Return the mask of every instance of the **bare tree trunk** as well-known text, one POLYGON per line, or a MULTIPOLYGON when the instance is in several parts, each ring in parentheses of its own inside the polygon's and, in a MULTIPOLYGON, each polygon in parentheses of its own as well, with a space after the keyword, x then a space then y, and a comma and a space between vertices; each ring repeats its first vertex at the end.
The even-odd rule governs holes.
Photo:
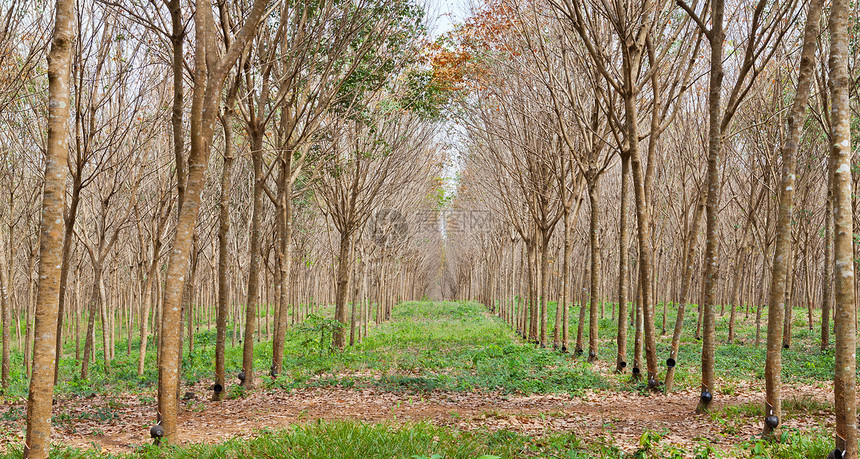
POLYGON ((528 264, 527 268, 529 273, 529 292, 528 315, 528 341, 534 344, 538 344, 538 300, 536 292, 539 281, 538 277, 539 273, 537 265, 536 245, 533 238, 527 243, 528 255, 528 264))
POLYGON ((282 186, 279 187, 277 212, 278 224, 278 257, 276 257, 278 264, 278 282, 280 293, 278 300, 279 306, 276 319, 273 343, 273 352, 272 377, 276 377, 282 371, 284 344, 288 315, 288 302, 290 287, 289 281, 292 259, 291 251, 292 227, 290 199, 291 189, 289 182, 290 158, 287 154, 286 163, 281 165, 281 176, 282 186))
POLYGON ((62 355, 62 330, 66 288, 69 268, 71 247, 78 207, 81 188, 80 179, 76 176, 73 181, 71 198, 68 213, 65 217, 63 248, 63 258, 60 273, 60 288, 58 308, 57 343, 55 366, 55 378, 54 382, 56 385, 59 372, 59 362, 62 355))
POLYGON ((252 198, 251 233, 250 231, 249 252, 250 258, 243 347, 243 370, 246 375, 242 385, 248 388, 254 388, 253 362, 254 334, 259 296, 260 253, 261 247, 261 229, 263 206, 263 157, 263 133, 255 130, 252 134, 251 152, 254 174, 254 182, 252 198))
MULTIPOLYGON (((6 274, 5 279, 0 280, 0 288, 2 288, 3 302, 3 320, 2 325, 3 329, 2 336, 3 345, 2 370, 3 377, 2 382, 4 390, 8 388, 8 378, 10 363, 11 339, 10 328, 12 325, 12 309, 15 304, 14 285, 13 281, 14 277, 15 253, 17 252, 17 244, 14 243, 14 221, 13 212, 10 212, 8 221, 9 235, 9 250, 8 254, 9 258, 6 264, 6 274)), ((9 197, 9 209, 14 209, 14 192, 10 190, 9 197)), ((20 327, 17 327, 18 336, 20 342, 20 327)))
POLYGON ((856 316, 854 282, 853 238, 851 156, 851 140, 848 62, 849 58, 848 39, 848 26, 849 2, 845 0, 834 0, 832 4, 829 25, 831 40, 829 63, 830 78, 832 163, 834 168, 833 189, 834 220, 835 234, 834 238, 835 278, 835 375, 834 382, 836 425, 836 448, 844 452, 842 458, 857 459, 856 378, 856 316))
POLYGON ((87 309, 88 313, 88 318, 81 370, 81 379, 88 380, 89 372, 89 365, 95 353, 94 348, 95 317, 97 312, 99 297, 99 288, 98 286, 101 282, 101 272, 98 270, 94 270, 94 277, 87 309))
MULTIPOLYGON (((768 307, 767 352, 765 366, 766 397, 765 402, 765 412, 766 420, 763 425, 763 437, 776 438, 775 431, 781 418, 781 359, 782 345, 785 338, 783 328, 781 313, 791 307, 786 298, 787 274, 792 261, 791 246, 792 233, 791 220, 793 212, 796 162, 796 154, 799 144, 805 111, 811 89, 820 17, 823 0, 813 0, 809 7, 804 37, 797 88, 788 120, 788 134, 782 150, 783 164, 777 225, 776 243, 772 267, 772 274, 768 307)), ((790 313, 787 318, 790 322, 790 313)))
POLYGON ((730 299, 730 313, 727 342, 731 345, 734 341, 737 303, 739 302, 739 295, 743 281, 742 273, 744 272, 744 267, 743 260, 745 256, 747 240, 747 232, 752 218, 748 218, 743 231, 740 245, 735 256, 735 271, 732 283, 732 287, 730 299))
POLYGON ((219 205, 218 249, 218 272, 217 276, 218 288, 218 301, 216 319, 215 379, 213 390, 213 400, 220 401, 223 397, 226 385, 225 355, 226 347, 226 331, 229 302, 229 282, 228 278, 229 262, 229 254, 228 241, 230 226, 230 196, 232 185, 232 171, 234 161, 232 131, 230 127, 230 106, 221 119, 225 143, 224 152, 224 162, 222 167, 221 186, 219 205))
POLYGON ((832 305, 833 273, 833 253, 832 249, 833 227, 833 213, 832 182, 833 178, 832 171, 832 162, 828 162, 828 182, 826 199, 825 204, 825 233, 823 238, 824 252, 824 261, 822 285, 821 328, 821 350, 828 349, 830 342, 831 313, 832 305))
POLYGON ((80 321, 81 311, 79 297, 80 299, 80 288, 81 282, 77 281, 80 277, 80 270, 77 268, 75 277, 76 279, 75 286, 75 290, 73 298, 73 308, 75 320, 75 357, 77 361, 81 358, 80 339, 80 321))
POLYGON ((654 310, 651 286, 653 269, 652 263, 653 257, 651 234, 651 220, 650 205, 646 199, 645 179, 641 162, 639 151, 638 112, 637 103, 632 94, 625 94, 625 121, 627 130, 626 135, 630 146, 631 168, 635 194, 638 229, 639 261, 639 282, 641 286, 641 319, 643 327, 643 343, 645 354, 647 370, 647 381, 650 389, 656 389, 657 379, 656 337, 654 315, 654 310))
MULTIPOLYGON (((180 202, 174 245, 170 253, 162 307, 160 347, 162 356, 159 365, 158 405, 165 437, 172 442, 177 441, 177 427, 179 376, 178 364, 181 351, 181 315, 180 310, 194 231, 198 218, 202 195, 206 180, 206 172, 213 133, 213 124, 218 112, 214 106, 220 99, 220 95, 227 71, 236 61, 244 50, 247 40, 256 28, 267 2, 263 0, 255 0, 242 28, 236 37, 236 42, 223 57, 214 56, 216 46, 211 5, 206 2, 198 2, 195 17, 195 33, 196 37, 194 90, 190 115, 191 146, 188 164, 188 172, 183 198, 180 202)), ((173 70, 181 72, 181 66, 173 70)))
POLYGON ((49 99, 48 108, 48 129, 40 235, 40 255, 38 292, 35 305, 34 361, 28 396, 26 435, 24 458, 46 459, 50 451, 52 393, 54 386, 54 360, 56 356, 56 335, 59 294, 59 267, 62 261, 62 242, 65 183, 68 171, 68 127, 70 100, 69 82, 70 58, 74 37, 72 25, 74 18, 74 2, 70 0, 57 0, 53 36, 48 58, 49 99))
POLYGON ((153 256, 149 268, 146 273, 146 278, 143 295, 143 301, 141 305, 140 332, 140 340, 137 373, 139 376, 143 374, 145 364, 148 341, 148 333, 147 329, 149 320, 150 312, 156 313, 153 305, 156 300, 153 291, 157 286, 154 280, 158 266, 158 253, 160 249, 160 243, 154 244, 153 256))
MULTIPOLYGON (((111 340, 110 335, 113 323, 110 319, 108 310, 109 308, 103 276, 99 274, 98 279, 98 286, 94 285, 98 292, 98 303, 99 311, 101 315, 102 328, 103 361, 105 374, 111 373, 111 340)), ((100 265, 97 269, 101 272, 102 268, 100 265)))
POLYGON ((724 22, 724 0, 713 0, 711 7, 711 26, 709 38, 711 43, 709 94, 709 130, 708 134, 706 220, 705 260, 703 272, 703 296, 701 304, 701 312, 703 333, 701 394, 696 412, 708 412, 714 393, 714 378, 715 315, 714 306, 719 273, 717 262, 718 250, 717 227, 719 192, 719 160, 722 148, 721 109, 721 93, 724 74, 723 68, 724 22))
POLYGON ((600 297, 599 287, 600 287, 601 263, 599 225, 600 210, 598 206, 599 194, 599 176, 596 170, 586 171, 586 176, 591 214, 589 230, 589 240, 591 267, 589 317, 589 349, 588 362, 598 361, 598 317, 597 302, 600 297))
POLYGON ((339 349, 343 349, 345 345, 344 327, 347 325, 346 308, 345 302, 346 300, 349 271, 349 257, 351 246, 350 234, 347 230, 340 233, 340 239, 338 257, 338 264, 336 278, 335 319, 341 325, 334 331, 333 345, 339 349))
POLYGON ((577 332, 576 342, 574 354, 578 356, 583 353, 583 342, 584 326, 586 310, 586 296, 584 292, 585 277, 583 277, 581 284, 579 298, 580 296, 580 305, 578 317, 577 332))
POLYGON ((548 261, 549 255, 548 251, 550 243, 551 231, 543 227, 539 233, 541 238, 540 259, 540 282, 539 286, 540 290, 538 296, 540 304, 540 323, 541 327, 540 334, 540 347, 545 348, 547 344, 547 335, 548 319, 547 314, 549 290, 549 277, 548 261))
POLYGON ((352 284, 352 297, 349 328, 350 327, 349 345, 353 347, 356 343, 356 323, 358 319, 357 314, 357 305, 359 297, 359 277, 358 273, 359 271, 358 267, 359 261, 355 257, 355 249, 353 246, 353 253, 354 263, 351 280, 352 284))
POLYGON ((629 154, 625 154, 620 157, 622 161, 621 182, 619 236, 619 263, 618 292, 618 315, 616 373, 622 373, 626 371, 627 339, 627 314, 628 298, 627 285, 629 266, 629 257, 627 251, 629 240, 628 232, 629 228, 628 216, 629 190, 630 160, 629 154))
POLYGON ((33 341, 33 330, 32 321, 34 314, 36 299, 36 283, 33 278, 36 262, 36 251, 31 249, 28 259, 27 280, 27 301, 22 311, 23 319, 25 324, 24 349, 24 354, 25 370, 28 376, 31 377, 33 351, 32 347, 33 341))
MULTIPOLYGON (((564 232, 563 252, 562 281, 561 303, 560 307, 561 311, 561 321, 560 342, 562 352, 569 352, 569 314, 570 304, 572 300, 571 290, 570 259, 572 251, 572 244, 573 226, 572 215, 566 215, 564 218, 565 223, 564 232)), ((512 259, 509 268, 513 268, 513 258, 515 254, 512 249, 511 254, 512 259)))
POLYGON ((635 285, 636 293, 634 307, 634 319, 635 323, 634 338, 634 363, 632 373, 633 378, 638 380, 642 378, 641 370, 642 366, 643 336, 643 323, 642 300, 642 288, 641 283, 637 281, 635 285))
POLYGON ((793 241, 789 243, 788 254, 788 269, 784 283, 785 292, 783 298, 784 315, 783 320, 783 327, 782 342, 783 349, 789 349, 791 346, 791 329, 793 317, 793 294, 796 278, 795 274, 796 266, 796 248, 793 241))

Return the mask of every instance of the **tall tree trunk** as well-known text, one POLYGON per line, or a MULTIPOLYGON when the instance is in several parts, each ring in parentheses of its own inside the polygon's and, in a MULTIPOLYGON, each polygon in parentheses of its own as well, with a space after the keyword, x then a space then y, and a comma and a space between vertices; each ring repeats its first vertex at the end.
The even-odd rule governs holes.
POLYGON ((709 82, 709 121, 707 167, 706 230, 705 255, 703 278, 703 297, 700 305, 702 321, 702 363, 701 394, 696 412, 707 412, 713 399, 714 391, 715 317, 714 305, 719 274, 718 263, 718 242, 717 238, 719 189, 719 163, 722 147, 722 131, 721 100, 722 82, 724 75, 723 67, 724 25, 724 0, 714 0, 711 5, 711 27, 709 36, 711 47, 709 82))
POLYGON ((589 315, 589 347, 588 362, 598 361, 598 318, 597 301, 601 297, 599 292, 601 272, 600 236, 599 219, 600 211, 598 207, 600 178, 597 170, 591 169, 586 172, 586 177, 590 206, 589 244, 590 250, 590 292, 589 315))
POLYGON ((790 241, 788 251, 788 269, 784 283, 785 292, 783 298, 784 315, 783 320, 783 326, 782 343, 783 349, 789 349, 791 346, 791 329, 793 317, 793 295, 796 278, 795 274, 796 266, 796 248, 793 241, 790 241))
POLYGON ((833 178, 832 169, 832 158, 828 163, 828 183, 825 204, 825 233, 823 238, 824 250, 824 260, 822 286, 821 327, 821 350, 828 349, 830 342, 831 313, 832 305, 833 273, 833 252, 832 248, 833 228, 833 211, 832 182, 833 178))
MULTIPOLYGON (((772 416, 781 421, 781 356, 783 340, 783 311, 791 305, 786 300, 787 274, 792 261, 791 246, 792 232, 791 221, 793 210, 795 187, 796 154, 799 144, 806 107, 809 97, 813 75, 819 25, 823 0, 812 0, 809 7, 805 30, 796 92, 787 122, 788 126, 787 138, 782 150, 782 170, 776 240, 772 264, 770 292, 768 303, 767 348, 765 367, 766 394, 765 399, 765 419, 772 416)), ((763 436, 774 439, 776 426, 771 417, 769 422, 763 422, 763 436)))
POLYGON ((250 258, 243 347, 243 370, 246 375, 242 385, 248 388, 254 388, 253 362, 254 334, 256 322, 257 309, 259 301, 259 285, 261 241, 262 236, 261 229, 263 206, 263 188, 264 184, 263 167, 263 133, 260 129, 252 132, 252 139, 251 152, 254 174, 254 183, 252 195, 252 204, 251 227, 249 246, 249 252, 250 258))
POLYGON ((221 184, 219 203, 218 252, 218 271, 217 275, 218 289, 218 300, 216 318, 215 380, 213 389, 213 400, 221 401, 225 392, 226 382, 225 356, 226 346, 226 331, 230 292, 228 275, 229 265, 229 254, 228 241, 230 226, 230 197, 232 186, 232 174, 234 158, 232 131, 230 126, 231 114, 229 105, 221 120, 224 138, 224 162, 222 167, 221 184))
POLYGON ((848 29, 849 2, 845 0, 834 0, 832 4, 829 25, 831 40, 829 63, 830 78, 832 163, 834 168, 833 193, 835 235, 834 239, 835 277, 835 376, 834 381, 836 428, 836 447, 844 452, 842 458, 857 459, 856 380, 856 315, 854 281, 853 239, 851 156, 851 140, 848 62, 849 58, 848 29))
POLYGON ((62 261, 62 241, 65 189, 68 170, 68 127, 70 100, 69 81, 70 59, 74 36, 72 25, 74 18, 74 2, 70 0, 57 0, 56 5, 53 37, 48 56, 49 101, 48 106, 48 126, 40 234, 40 253, 38 290, 35 305, 35 332, 33 369, 29 387, 24 458, 46 459, 50 451, 51 414, 56 347, 57 310, 59 298, 59 267, 62 261))
MULTIPOLYGON (((2 364, 0 364, 0 381, 2 381, 2 386, 4 390, 8 389, 10 366, 10 353, 11 339, 9 331, 11 324, 11 312, 12 306, 9 295, 12 285, 6 272, 2 262, 0 262, 0 305, 2 305, 2 364)), ((10 245, 14 245, 14 241, 10 240, 10 245)))
POLYGON ((99 288, 98 286, 101 282, 101 272, 98 270, 94 270, 94 277, 87 308, 88 316, 81 370, 81 379, 87 380, 89 375, 89 365, 95 353, 94 344, 95 322, 95 318, 98 311, 99 303, 99 288))
MULTIPOLYGON (((190 114, 190 149, 187 179, 181 178, 178 183, 185 182, 186 186, 183 197, 180 201, 174 245, 170 253, 162 307, 160 348, 162 356, 159 365, 158 407, 165 436, 171 442, 177 441, 178 390, 180 381, 178 364, 181 353, 181 315, 180 310, 190 254, 205 183, 214 123, 218 111, 214 106, 219 100, 228 69, 233 66, 243 51, 250 36, 256 28, 266 6, 266 0, 254 0, 252 7, 233 45, 223 57, 216 56, 216 46, 211 5, 206 2, 198 2, 195 17, 195 29, 196 41, 194 74, 194 89, 190 114)), ((174 72, 181 72, 183 68, 174 66, 174 72)))
MULTIPOLYGON (((94 285, 98 292, 98 307, 101 315, 102 329, 103 361, 105 374, 111 373, 111 340, 110 336, 113 325, 109 314, 109 306, 103 277, 100 273, 98 276, 98 286, 94 285)), ((97 270, 102 271, 102 266, 100 262, 97 270)))
POLYGON ((629 243, 629 230, 628 215, 629 192, 630 158, 629 154, 624 154, 620 157, 622 161, 620 207, 619 237, 619 259, 618 296, 618 310, 617 319, 618 323, 617 340, 616 374, 626 372, 627 338, 627 317, 628 297, 627 286, 629 266, 629 257, 627 251, 629 243))
MULTIPOLYGON (((571 214, 564 217, 565 225, 564 232, 562 277, 561 318, 561 335, 560 339, 562 352, 569 352, 569 315, 570 303, 572 299, 571 290, 571 285, 570 260, 572 249, 573 222, 571 214)), ((512 261, 509 267, 513 268, 513 261, 514 253, 512 250, 511 255, 512 261)))
POLYGON ((335 319, 339 324, 338 328, 335 330, 333 338, 333 345, 339 349, 343 349, 345 345, 345 328, 347 325, 346 299, 349 276, 349 258, 351 246, 351 234, 348 229, 344 229, 340 234, 336 283, 335 314, 335 319))
POLYGON ((292 241, 291 186, 289 182, 290 156, 286 155, 284 162, 281 166, 280 177, 280 185, 278 191, 277 220, 278 239, 276 243, 278 269, 277 273, 279 289, 278 309, 273 340, 273 361, 271 373, 273 378, 282 372, 284 344, 288 316, 290 285, 290 275, 292 260, 292 241))
POLYGON ((140 338, 137 373, 139 377, 144 371, 149 334, 147 330, 149 320, 150 312, 156 312, 153 306, 157 300, 153 293, 157 287, 154 281, 158 267, 158 253, 160 250, 160 244, 154 244, 153 256, 146 274, 147 278, 144 287, 144 294, 143 301, 141 305, 140 332, 140 338))
POLYGON ((349 326, 350 330, 349 335, 349 345, 353 347, 356 343, 356 323, 358 319, 357 314, 357 306, 359 295, 359 261, 355 257, 355 249, 353 246, 353 258, 355 259, 351 277, 352 289, 352 296, 350 318, 349 326))
POLYGON ((31 377, 32 367, 33 345, 33 327, 31 323, 35 313, 36 295, 36 282, 34 282, 33 275, 36 264, 36 251, 32 249, 28 258, 27 283, 27 301, 23 313, 23 319, 25 323, 24 350, 24 354, 25 370, 28 376, 31 377))
POLYGON ((626 138, 630 147, 631 169, 634 187, 638 228, 639 264, 639 282, 641 286, 641 319, 643 330, 643 341, 647 370, 647 381, 650 389, 656 389, 657 379, 656 334, 655 329, 654 310, 651 285, 653 269, 652 263, 653 257, 651 234, 651 217, 650 206, 646 198, 645 179, 639 151, 638 108, 632 89, 628 89, 628 94, 625 94, 625 110, 626 138))
POLYGON ((529 291, 528 316, 528 341, 534 344, 538 344, 538 300, 536 291, 539 284, 539 270, 537 264, 536 245, 534 241, 536 236, 530 239, 527 244, 528 253, 529 291))
POLYGON ((577 330, 577 334, 574 354, 579 357, 583 352, 583 337, 586 308, 585 281, 587 276, 590 280, 589 273, 589 268, 587 268, 585 273, 581 279, 579 285, 579 308, 577 330))
POLYGON ((548 264, 550 239, 551 235, 551 230, 545 228, 541 228, 540 235, 541 240, 540 255, 540 289, 539 293, 540 311, 540 322, 541 326, 540 335, 540 347, 545 348, 547 344, 547 335, 548 319, 547 314, 549 290, 549 271, 548 264))
POLYGON ((635 285, 636 293, 634 307, 634 319, 635 323, 634 336, 634 361, 632 373, 633 379, 641 379, 643 341, 643 322, 642 299, 642 286, 637 277, 637 281, 635 285))
MULTIPOLYGON (((15 257, 18 247, 15 242, 14 233, 14 212, 9 212, 8 226, 9 230, 8 261, 5 266, 6 272, 5 278, 0 285, 3 290, 0 294, 2 294, 4 303, 3 308, 2 339, 3 343, 2 370, 3 375, 2 382, 4 390, 8 388, 8 377, 10 369, 11 345, 11 338, 10 329, 12 325, 12 309, 16 302, 14 292, 14 271, 15 257)), ((9 196, 9 209, 14 209, 14 191, 10 191, 9 196)), ((20 327, 18 327, 17 332, 20 342, 20 327)), ((15 314, 16 318, 20 314, 15 314)))

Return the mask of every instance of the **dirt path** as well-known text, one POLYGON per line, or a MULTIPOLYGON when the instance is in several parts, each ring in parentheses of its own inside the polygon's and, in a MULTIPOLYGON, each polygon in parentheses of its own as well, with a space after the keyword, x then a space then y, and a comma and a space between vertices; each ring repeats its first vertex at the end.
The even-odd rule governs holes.
MULTIPOLYGON (((626 451, 634 450, 643 431, 670 431, 662 442, 676 444, 690 451, 704 438, 724 451, 760 432, 759 420, 743 419, 749 425, 726 425, 708 415, 695 415, 696 394, 691 391, 645 396, 633 392, 602 391, 590 392, 581 397, 561 395, 511 396, 494 393, 462 392, 395 393, 371 389, 316 388, 287 391, 256 391, 244 398, 219 402, 190 399, 180 417, 183 442, 214 443, 235 437, 253 437, 258 429, 287 427, 292 424, 317 420, 350 419, 371 422, 392 422, 425 421, 466 430, 485 429, 491 430, 508 429, 531 435, 538 435, 560 431, 572 431, 587 441, 611 436, 616 444, 626 451)), ((153 421, 152 402, 144 398, 100 397, 64 400, 55 407, 55 442, 81 448, 97 447, 109 452, 127 452, 149 441, 148 430, 153 421)), ((717 410, 728 405, 761 401, 763 395, 761 390, 747 389, 735 395, 719 395, 715 401, 717 410)), ((818 413, 787 420, 782 424, 790 428, 807 428, 811 424, 827 422, 831 413, 818 413)), ((786 391, 786 397, 805 395, 832 402, 832 392, 816 387, 796 387, 786 391)), ((6 432, 18 432, 5 438, 4 442, 19 442, 22 434, 20 421, 6 422, 6 432)), ((10 405, 9 410, 21 408, 10 405)))

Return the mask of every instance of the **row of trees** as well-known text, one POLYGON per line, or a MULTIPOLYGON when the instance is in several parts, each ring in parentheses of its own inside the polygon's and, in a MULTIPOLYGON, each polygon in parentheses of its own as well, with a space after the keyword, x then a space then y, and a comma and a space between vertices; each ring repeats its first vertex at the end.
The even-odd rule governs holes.
POLYGON ((464 212, 491 212, 492 224, 447 241, 449 293, 481 300, 499 311, 527 339, 539 345, 571 349, 570 304, 581 303, 573 351, 588 353, 589 362, 598 359, 598 324, 607 302, 618 325, 616 370, 628 369, 627 330, 631 319, 635 333, 632 372, 642 371, 650 388, 671 390, 686 307, 695 301, 699 307, 697 334, 702 340, 700 412, 708 409, 713 400, 717 309, 729 311, 728 342, 735 342, 735 321, 741 305, 753 305, 761 329, 762 304, 767 306, 766 417, 764 435, 772 435, 780 420, 780 350, 791 346, 792 306, 807 306, 810 330, 814 325, 813 309, 821 308, 821 348, 830 346, 830 320, 835 318, 837 447, 849 457, 857 457, 854 398, 856 299, 855 257, 851 237, 858 216, 849 122, 858 114, 856 51, 846 32, 851 11, 847 3, 835 0, 822 15, 823 2, 734 2, 539 0, 523 2, 485 1, 472 18, 440 44, 436 60, 448 85, 460 94, 456 110, 468 148, 453 205, 464 212), (659 331, 655 309, 661 301, 664 309, 662 330, 673 333, 666 371, 661 380, 655 339, 659 331), (555 328, 548 329, 548 301, 557 300, 555 328), (665 321, 668 301, 678 306, 674 325, 665 321))
POLYGON ((426 28, 422 8, 410 0, 305 2, 264 0, 205 2, 173 0, 146 3, 118 1, 38 3, 12 0, 0 10, 0 177, 3 197, 0 278, 2 288, 3 386, 8 384, 11 350, 22 350, 30 378, 25 456, 46 458, 49 451, 51 402, 64 346, 73 343, 81 377, 87 380, 99 346, 102 351, 101 371, 108 373, 123 338, 129 355, 137 352, 138 374, 146 374, 147 348, 157 347, 158 421, 170 442, 178 439, 177 416, 183 345, 193 356, 194 334, 201 327, 216 328, 213 398, 221 399, 227 385, 226 340, 242 338, 244 385, 251 387, 264 371, 254 368, 254 342, 272 337, 272 378, 281 374, 286 327, 332 304, 337 322, 333 342, 339 348, 360 341, 370 323, 386 320, 395 301, 425 295, 439 238, 433 223, 440 201, 440 159, 434 135, 444 95, 434 83, 423 50, 426 28))

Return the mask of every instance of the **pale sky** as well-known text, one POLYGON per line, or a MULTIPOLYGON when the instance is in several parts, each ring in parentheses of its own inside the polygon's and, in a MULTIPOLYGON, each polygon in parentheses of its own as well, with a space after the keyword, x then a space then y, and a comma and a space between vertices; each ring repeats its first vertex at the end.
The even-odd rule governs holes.
POLYGON ((433 36, 438 36, 451 30, 454 23, 460 23, 468 15, 470 0, 425 0, 425 7, 428 13, 428 17, 431 28, 431 32, 433 36))

